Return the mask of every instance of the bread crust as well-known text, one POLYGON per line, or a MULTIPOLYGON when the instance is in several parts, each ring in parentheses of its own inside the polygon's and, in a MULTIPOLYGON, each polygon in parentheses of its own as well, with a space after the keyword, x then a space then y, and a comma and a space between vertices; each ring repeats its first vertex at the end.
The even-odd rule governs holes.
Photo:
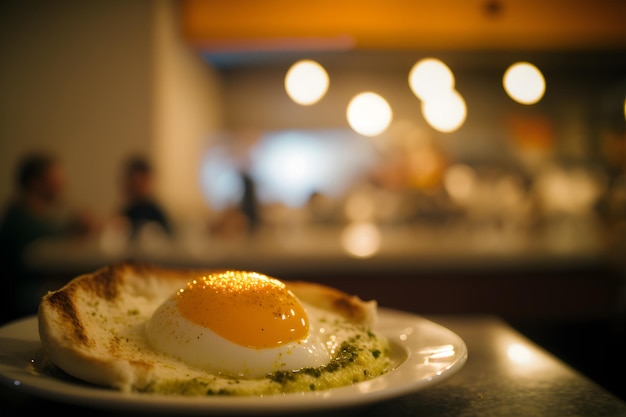
POLYGON ((371 327, 375 324, 377 316, 377 303, 375 300, 365 301, 355 295, 348 294, 338 289, 309 281, 283 281, 292 292, 302 301, 325 310, 333 311, 356 323, 371 327))
MULTIPOLYGON (((124 262, 107 266, 92 272, 75 277, 62 287, 43 296, 38 309, 38 322, 40 339, 44 350, 51 362, 70 375, 93 384, 108 386, 124 391, 144 388, 153 378, 154 362, 150 356, 150 348, 141 345, 145 323, 153 313, 154 308, 192 279, 225 270, 172 268, 129 262, 124 262)), ((338 313, 354 322, 370 326, 374 324, 376 317, 376 301, 366 302, 357 297, 320 284, 302 281, 283 281, 292 292, 304 302, 338 313)))

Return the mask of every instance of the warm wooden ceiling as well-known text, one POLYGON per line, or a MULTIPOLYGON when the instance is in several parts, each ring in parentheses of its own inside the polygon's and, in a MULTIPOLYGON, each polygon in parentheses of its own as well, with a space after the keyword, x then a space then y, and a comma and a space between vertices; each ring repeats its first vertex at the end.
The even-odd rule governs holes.
POLYGON ((181 0, 181 28, 185 37, 190 44, 205 51, 280 50, 303 50, 307 49, 330 50, 400 50, 404 49, 489 50, 535 50, 626 49, 626 1, 622 0, 306 0, 181 0))

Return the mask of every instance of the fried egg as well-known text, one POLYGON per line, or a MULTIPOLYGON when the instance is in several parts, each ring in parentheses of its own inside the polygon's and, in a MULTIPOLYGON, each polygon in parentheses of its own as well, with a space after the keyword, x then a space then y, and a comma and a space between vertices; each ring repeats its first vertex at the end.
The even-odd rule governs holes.
POLYGON ((156 350, 181 360, 190 365, 217 374, 247 378, 258 378, 279 370, 296 370, 308 367, 320 367, 330 362, 335 346, 323 333, 324 328, 318 328, 316 320, 310 320, 311 316, 319 315, 318 310, 311 306, 305 306, 281 281, 259 273, 242 271, 227 271, 200 277, 192 281, 169 298, 156 310, 147 324, 146 332, 149 344, 156 350))

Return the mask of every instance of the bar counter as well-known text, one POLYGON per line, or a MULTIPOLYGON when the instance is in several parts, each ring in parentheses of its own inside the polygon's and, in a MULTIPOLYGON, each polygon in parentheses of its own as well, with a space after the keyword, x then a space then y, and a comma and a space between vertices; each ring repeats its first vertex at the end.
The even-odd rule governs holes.
MULTIPOLYGON (((447 378, 434 384, 398 397, 358 407, 336 410, 341 415, 376 416, 420 416, 443 417, 476 416, 593 417, 626 416, 626 402, 607 391, 536 344, 495 315, 434 315, 424 317, 447 328, 462 338, 467 347, 468 355, 463 367, 447 378)), ((69 401, 58 402, 31 395, 3 378, 0 385, 0 399, 3 417, 33 415, 44 410, 46 414, 69 415, 84 414, 92 417, 114 415, 154 415, 136 409, 127 411, 73 404, 69 401)), ((623 363, 623 358, 615 358, 615 367, 623 363)), ((334 414, 333 410, 324 410, 324 415, 334 414)), ((213 415, 208 409, 206 415, 213 415)))
POLYGON ((211 239, 197 233, 182 233, 174 240, 147 239, 122 244, 105 235, 84 241, 41 241, 32 248, 27 258, 30 271, 50 284, 41 294, 60 285, 74 276, 114 263, 130 260, 176 267, 245 269, 260 272, 285 280, 308 280, 333 286, 366 299, 376 299, 381 305, 421 314, 495 314, 503 318, 546 319, 605 317, 624 310, 623 290, 624 281, 612 258, 607 242, 597 236, 587 236, 583 239, 559 239, 546 235, 510 235, 487 238, 483 234, 469 233, 463 228, 441 230, 414 226, 381 227, 378 250, 370 256, 354 256, 343 246, 341 228, 308 226, 286 230, 261 229, 252 236, 238 236, 221 239, 211 239))

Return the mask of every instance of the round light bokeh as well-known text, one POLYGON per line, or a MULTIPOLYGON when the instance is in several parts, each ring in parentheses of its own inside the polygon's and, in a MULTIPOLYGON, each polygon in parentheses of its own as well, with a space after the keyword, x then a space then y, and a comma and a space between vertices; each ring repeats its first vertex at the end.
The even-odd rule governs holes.
POLYGON ((421 107, 423 116, 428 124, 435 129, 441 132, 448 133, 457 130, 465 121, 467 114, 467 110, 465 102, 462 96, 455 90, 450 90, 430 97, 422 103, 421 107))
POLYGON ((380 231, 374 223, 368 222, 355 222, 347 225, 342 231, 341 236, 341 240, 344 250, 352 256, 359 258, 367 258, 372 256, 379 251, 381 244, 381 238, 380 231))
POLYGON ((380 134, 388 128, 392 119, 392 111, 390 106, 386 100, 381 96, 372 92, 366 92, 356 95, 349 103, 347 109, 347 119, 351 128, 358 133, 367 136, 375 136, 380 134))
POLYGON ((329 85, 329 76, 325 69, 318 63, 312 60, 300 60, 292 65, 287 72, 285 78, 285 89, 289 97, 298 104, 307 106, 317 103, 327 92, 329 85))
POLYGON ((421 100, 426 100, 433 96, 438 94, 443 91, 448 91, 454 88, 455 81, 454 76, 451 70, 445 63, 438 59, 434 58, 424 58, 416 63, 409 72, 409 85, 414 94, 421 100))
POLYGON ((463 202, 468 200, 472 195, 476 188, 477 178, 475 170, 471 166, 464 164, 454 164, 449 167, 446 172, 444 178, 444 187, 450 197, 457 202, 463 202))
POLYGON ((537 103, 544 95, 546 86, 544 77, 540 70, 535 66, 527 62, 519 62, 510 66, 505 72, 503 78, 503 85, 505 90, 510 97, 517 102, 528 105, 537 103))

